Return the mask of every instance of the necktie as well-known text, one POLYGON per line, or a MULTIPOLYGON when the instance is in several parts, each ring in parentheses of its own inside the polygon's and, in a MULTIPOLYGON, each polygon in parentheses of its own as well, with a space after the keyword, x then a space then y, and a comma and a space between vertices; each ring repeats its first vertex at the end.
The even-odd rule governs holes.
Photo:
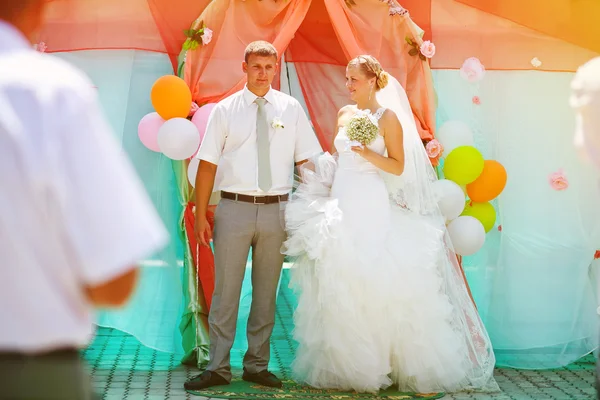
POLYGON ((261 190, 267 192, 271 189, 272 183, 270 156, 269 133, 265 108, 266 100, 263 98, 258 98, 254 101, 258 104, 256 129, 257 139, 258 161, 258 185, 261 190))

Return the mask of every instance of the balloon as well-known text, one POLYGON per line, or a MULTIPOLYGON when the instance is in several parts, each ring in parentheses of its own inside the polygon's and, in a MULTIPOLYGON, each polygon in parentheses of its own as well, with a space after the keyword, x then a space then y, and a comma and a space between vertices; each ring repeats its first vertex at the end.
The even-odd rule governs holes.
POLYGON ((204 137, 206 130, 208 119, 210 115, 211 111, 212 111, 216 104, 214 103, 210 103, 205 105, 198 109, 194 115, 191 120, 196 126, 200 134, 201 142, 204 137))
POLYGON ((181 160, 189 158, 197 152, 200 142, 200 136, 197 128, 192 122, 184 118, 175 118, 167 121, 163 124, 158 133, 158 141, 159 147, 164 155, 174 160, 181 160))
POLYGON ((460 121, 449 121, 441 125, 436 135, 437 140, 441 143, 444 148, 443 157, 447 157, 455 148, 462 146, 473 146, 474 144, 473 135, 471 130, 468 125, 460 121))
POLYGON ((192 96, 189 88, 184 80, 174 75, 167 75, 158 79, 154 84, 151 90, 151 100, 155 110, 160 116, 166 120, 174 118, 186 118, 190 113, 192 101, 192 96))
POLYGON ((473 182, 467 185, 467 192, 470 199, 476 202, 484 202, 489 201, 497 197, 503 190, 506 185, 507 175, 505 168, 498 162, 494 160, 485 160, 483 170, 480 176, 473 182))
POLYGON ((484 160, 482 155, 475 147, 469 146, 460 146, 453 150, 446 159, 444 165, 443 170, 445 178, 453 181, 460 185, 468 184, 476 180, 482 172, 484 167, 484 160))
POLYGON ((465 195, 461 187, 454 182, 446 179, 441 179, 434 182, 434 189, 439 197, 438 204, 441 212, 447 220, 452 220, 458 217, 465 207, 465 195))
POLYGON ((200 161, 197 157, 193 157, 190 161, 188 166, 187 175, 189 181, 192 187, 195 187, 195 182, 197 174, 197 172, 200 161))
POLYGON ((471 216, 475 218, 481 222, 484 227, 486 233, 490 231, 494 227, 496 220, 496 212, 492 204, 489 202, 477 203, 479 202, 468 201, 461 215, 466 216, 471 216))
POLYGON ((155 112, 148 114, 142 118, 138 126, 138 136, 141 142, 149 149, 156 152, 160 152, 160 149, 158 145, 158 132, 161 126, 164 124, 165 120, 161 117, 155 112))
POLYGON ((479 220, 471 216, 460 216, 449 223, 447 228, 449 233, 450 238, 454 247, 454 251, 459 255, 466 256, 474 254, 481 249, 485 241, 485 231, 483 226, 479 220))

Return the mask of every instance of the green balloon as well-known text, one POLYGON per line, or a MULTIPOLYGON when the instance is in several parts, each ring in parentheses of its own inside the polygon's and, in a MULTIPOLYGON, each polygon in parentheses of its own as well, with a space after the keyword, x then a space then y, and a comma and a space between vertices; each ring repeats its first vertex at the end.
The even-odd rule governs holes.
POLYGON ((490 202, 476 203, 471 201, 467 201, 465 208, 461 216, 471 216, 475 218, 481 222, 484 227, 486 233, 490 231, 494 227, 496 220, 496 212, 494 208, 490 202))
POLYGON ((445 160, 443 171, 445 178, 453 181, 460 185, 466 185, 476 180, 480 175, 484 168, 484 159, 480 152, 473 146, 460 146, 451 151, 445 160))

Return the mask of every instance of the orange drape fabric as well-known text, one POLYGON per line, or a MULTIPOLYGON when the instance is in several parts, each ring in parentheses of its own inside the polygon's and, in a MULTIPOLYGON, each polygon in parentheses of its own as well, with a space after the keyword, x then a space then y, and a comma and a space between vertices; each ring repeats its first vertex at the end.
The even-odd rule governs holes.
POLYGON ((505 0, 431 0, 431 12, 432 36, 437 48, 437 53, 431 63, 433 69, 459 69, 466 58, 478 57, 488 70, 532 70, 555 71, 576 71, 579 66, 598 55, 600 43, 600 23, 591 28, 591 21, 600 21, 599 3, 594 0, 533 0, 529 1, 505 0), (541 65, 531 63, 534 58, 540 61, 541 65))
POLYGON ((435 127, 435 98, 433 82, 430 69, 428 63, 408 54, 411 48, 405 40, 407 37, 419 43, 423 42, 414 22, 407 16, 389 14, 390 9, 388 4, 377 0, 361 0, 354 6, 350 8, 346 7, 344 0, 324 0, 335 31, 347 57, 350 59, 361 54, 370 54, 376 57, 387 71, 395 77, 405 89, 412 107, 420 134, 423 139, 433 139, 435 127))
MULTIPOLYGON (((437 55, 430 61, 433 69, 458 69, 468 57, 478 57, 489 70, 524 70, 575 71, 577 67, 600 54, 600 2, 595 0, 423 0, 403 0, 399 4, 410 11, 411 17, 425 32, 425 40, 433 40, 437 47, 437 55), (535 66, 530 62, 534 58, 540 59, 542 66, 535 66)), ((48 23, 38 40, 45 42, 49 52, 108 49, 135 49, 168 53, 176 70, 176 59, 184 39, 183 31, 210 5, 212 18, 211 24, 221 30, 219 23, 227 15, 234 17, 227 26, 227 35, 232 41, 220 41, 219 47, 259 38, 275 40, 274 32, 284 19, 291 16, 289 27, 300 26, 298 19, 306 10, 311 1, 282 0, 60 0, 51 2, 48 23), (221 12, 222 18, 214 16, 221 12)), ((355 0, 356 5, 348 10, 340 0, 334 19, 357 15, 363 25, 369 27, 365 31, 352 17, 352 29, 359 36, 380 28, 376 21, 381 21, 385 12, 380 15, 364 14, 364 9, 376 7, 372 0, 355 0)), ((320 5, 319 24, 332 24, 324 5, 326 0, 312 0, 313 6, 320 5)), ((285 34, 281 36, 280 50, 286 49, 284 44, 294 35, 293 29, 285 29, 285 34)), ((387 2, 380 2, 381 10, 385 10, 387 2)), ((240 66, 226 66, 237 72, 240 66)), ((318 40, 317 30, 311 34, 318 40)), ((327 5, 336 3, 327 0, 327 5)))
MULTIPOLYGON (((187 235, 193 262, 196 269, 197 287, 203 289, 199 291, 198 295, 203 297, 207 306, 207 314, 210 309, 215 285, 214 257, 210 248, 199 246, 196 240, 194 231, 195 219, 194 208, 195 204, 190 202, 185 208, 184 219, 185 231, 187 235)), ((214 229, 214 209, 210 209, 207 213, 207 218, 212 229, 214 229)))
POLYGON ((202 22, 215 33, 212 42, 186 54, 185 79, 191 89, 194 100, 199 104, 215 102, 243 88, 246 80, 241 68, 245 47, 254 40, 266 40, 272 43, 281 55, 285 50, 305 16, 312 0, 265 1, 251 0, 245 1, 221 0, 212 2, 195 22, 193 28, 198 27, 202 22))
POLYGON ((538 32, 564 41, 595 52, 600 54, 600 2, 596 0, 529 0, 525 1, 517 0, 456 0, 460 3, 466 4, 479 10, 514 22, 538 32))
MULTIPOLYGON (((335 117, 340 107, 350 103, 344 84, 345 66, 350 59, 361 54, 372 54, 380 61, 385 69, 397 78, 407 91, 422 139, 431 139, 434 135, 435 121, 433 84, 428 64, 415 57, 407 55, 410 49, 404 38, 408 37, 421 41, 413 22, 407 17, 399 15, 390 15, 390 8, 388 4, 379 0, 362 0, 348 8, 344 0, 330 0, 320 1, 314 0, 304 20, 300 26, 286 53, 286 60, 294 63, 310 115, 318 137, 324 149, 329 150, 334 133, 335 117)), ((427 13, 421 12, 421 19, 427 27, 429 22, 427 13)), ((426 0, 421 10, 429 11, 426 0)))
POLYGON ((121 49, 133 49, 168 53, 176 71, 176 59, 185 38, 183 33, 211 0, 61 0, 50 3, 46 25, 39 36, 39 41, 45 42, 50 52, 64 52, 82 50, 121 49))

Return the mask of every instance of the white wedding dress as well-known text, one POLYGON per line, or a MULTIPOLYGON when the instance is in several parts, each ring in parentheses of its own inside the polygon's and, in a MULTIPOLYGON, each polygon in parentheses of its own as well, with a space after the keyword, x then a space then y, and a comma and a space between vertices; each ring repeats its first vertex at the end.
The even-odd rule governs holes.
MULTIPOLYGON (((405 207, 393 207, 383 174, 372 164, 350 150, 345 130, 341 127, 334 142, 339 153, 337 160, 327 153, 312 161, 313 169, 304 169, 303 180, 286 206, 286 224, 289 236, 284 246, 284 253, 297 257, 292 273, 292 285, 298 292, 294 337, 299 345, 292 368, 295 379, 317 388, 345 390, 374 393, 395 384, 400 390, 420 393, 469 389, 497 390, 493 375, 495 360, 489 339, 456 269, 458 264, 448 261, 454 256, 449 249, 445 227, 405 207)), ((385 139, 380 134, 368 148, 382 155, 386 154, 385 139)), ((382 108, 375 115, 378 121, 383 112, 382 108)))

